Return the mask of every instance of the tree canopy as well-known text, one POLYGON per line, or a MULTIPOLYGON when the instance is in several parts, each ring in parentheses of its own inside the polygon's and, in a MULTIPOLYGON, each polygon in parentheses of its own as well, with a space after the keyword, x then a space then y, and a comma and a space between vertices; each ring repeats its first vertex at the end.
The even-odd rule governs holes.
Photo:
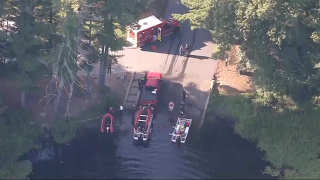
POLYGON ((249 63, 251 67, 255 69, 255 74, 254 78, 255 84, 270 91, 289 96, 297 103, 303 103, 308 101, 314 96, 318 96, 320 87, 319 80, 319 30, 320 32, 319 11, 320 5, 318 0, 296 0, 292 1, 280 0, 224 0, 220 1, 216 0, 208 0, 200 2, 193 0, 182 0, 183 4, 190 8, 190 12, 183 15, 176 15, 177 18, 183 20, 190 20, 193 28, 203 28, 207 29, 212 33, 214 40, 219 46, 218 52, 213 55, 215 59, 224 59, 231 46, 236 44, 241 45, 242 59, 242 64, 249 63))
MULTIPOLYGON (((21 91, 21 103, 24 107, 24 93, 37 91, 37 83, 46 76, 51 78, 51 82, 54 86, 54 110, 55 120, 69 116, 69 106, 73 93, 74 87, 81 86, 77 77, 77 71, 83 69, 88 71, 88 77, 92 68, 92 63, 101 62, 99 82, 104 86, 107 65, 110 61, 116 62, 119 55, 113 55, 111 51, 121 50, 126 44, 124 36, 127 25, 136 21, 150 4, 152 0, 69 0, 27 0, 23 1, 9 0, 0 2, 0 81, 10 79, 16 82, 21 91)), ((17 110, 19 114, 8 108, 0 101, 0 129, 1 133, 0 144, 1 149, 0 157, 1 161, 0 178, 25 178, 31 171, 31 164, 27 161, 19 162, 17 158, 35 145, 35 139, 39 132, 37 126, 30 126, 32 118, 17 110)))
POLYGON ((189 8, 190 12, 182 15, 178 14, 174 16, 183 21, 190 20, 192 28, 204 28, 211 32, 214 42, 218 44, 218 50, 211 56, 216 59, 225 60, 231 47, 235 45, 240 46, 240 59, 239 68, 245 67, 254 70, 252 79, 257 88, 256 92, 247 96, 217 97, 212 101, 211 106, 221 105, 226 110, 239 118, 234 130, 244 137, 257 143, 260 148, 266 151, 267 158, 276 168, 268 167, 267 172, 287 178, 319 178, 319 137, 318 128, 320 124, 317 118, 319 114, 320 74, 320 32, 320 1, 316 0, 208 0, 201 1, 193 0, 182 0, 183 4, 189 8))

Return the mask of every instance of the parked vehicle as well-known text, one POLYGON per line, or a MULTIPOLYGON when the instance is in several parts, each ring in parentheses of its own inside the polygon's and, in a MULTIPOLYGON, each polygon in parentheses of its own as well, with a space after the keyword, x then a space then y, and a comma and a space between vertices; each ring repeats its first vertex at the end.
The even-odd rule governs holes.
POLYGON ((141 99, 141 105, 143 106, 150 105, 155 107, 156 106, 157 106, 160 95, 160 93, 162 82, 162 74, 158 72, 149 72, 147 74, 144 86, 142 90, 141 99))
POLYGON ((127 41, 129 41, 133 46, 134 47, 142 47, 147 44, 150 43, 158 41, 162 41, 162 39, 166 37, 171 35, 175 36, 179 33, 180 29, 180 22, 172 18, 170 18, 166 20, 159 18, 161 19, 159 19, 153 15, 146 18, 142 19, 137 23, 132 24, 127 27, 127 41))

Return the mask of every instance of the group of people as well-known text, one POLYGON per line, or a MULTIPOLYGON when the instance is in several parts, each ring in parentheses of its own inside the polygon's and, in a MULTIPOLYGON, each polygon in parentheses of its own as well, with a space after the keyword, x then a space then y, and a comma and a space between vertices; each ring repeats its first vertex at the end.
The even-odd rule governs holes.
POLYGON ((187 97, 186 92, 184 89, 183 91, 180 98, 180 117, 185 117, 184 113, 185 109, 186 101, 186 95, 187 97))
POLYGON ((180 56, 187 55, 188 55, 190 50, 190 47, 187 43, 184 48, 181 44, 179 51, 180 56))
POLYGON ((190 126, 190 122, 188 121, 184 122, 186 123, 180 124, 179 129, 175 132, 178 134, 182 135, 183 138, 186 134, 185 133, 185 131, 186 127, 190 126))
MULTIPOLYGON (((113 107, 108 107, 107 109, 107 113, 109 113, 113 116, 115 116, 115 112, 113 107)), ((123 106, 120 105, 119 110, 118 112, 120 117, 122 117, 123 113, 123 106)), ((111 120, 112 119, 108 118, 107 117, 106 122, 107 125, 111 124, 111 120)))
POLYGON ((145 132, 145 123, 143 122, 139 122, 135 127, 135 128, 137 131, 138 132, 146 133, 145 132))
MULTIPOLYGON (((187 97, 186 92, 184 89, 183 91, 180 98, 180 117, 185 117, 184 113, 186 102, 186 95, 187 97)), ((174 108, 174 103, 171 101, 169 104, 169 112, 172 112, 174 108)))

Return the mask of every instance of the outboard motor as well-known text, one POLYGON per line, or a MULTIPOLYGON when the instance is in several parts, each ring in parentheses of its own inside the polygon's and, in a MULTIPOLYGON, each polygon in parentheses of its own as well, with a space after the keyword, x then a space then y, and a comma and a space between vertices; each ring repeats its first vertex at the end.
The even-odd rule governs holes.
POLYGON ((181 144, 181 137, 179 135, 176 140, 177 146, 180 146, 181 144))
POLYGON ((107 126, 106 128, 107 134, 109 131, 109 126, 107 126))

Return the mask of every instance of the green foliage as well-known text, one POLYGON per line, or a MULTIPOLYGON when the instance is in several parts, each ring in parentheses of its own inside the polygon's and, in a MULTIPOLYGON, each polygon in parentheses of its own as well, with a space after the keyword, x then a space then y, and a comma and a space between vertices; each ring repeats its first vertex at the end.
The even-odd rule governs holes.
POLYGON ((174 16, 181 20, 190 20, 193 28, 204 28, 209 30, 212 34, 216 43, 219 44, 219 49, 212 57, 224 60, 231 46, 237 44, 241 44, 242 61, 249 62, 255 69, 255 74, 254 78, 256 85, 260 86, 274 92, 287 95, 298 103, 303 103, 308 101, 315 95, 319 94, 319 69, 318 65, 320 61, 319 54, 320 47, 319 40, 319 29, 318 12, 320 8, 320 4, 318 0, 296 1, 258 0, 254 1, 238 0, 208 0, 204 1, 188 0, 183 0, 182 3, 191 9, 190 13, 174 16))
POLYGON ((27 161, 17 161, 19 156, 27 152, 32 148, 36 147, 34 140, 37 138, 41 131, 41 128, 37 126, 31 125, 30 116, 28 113, 21 111, 17 111, 9 109, 6 112, 6 119, 0 119, 0 146, 1 150, 0 157, 0 164, 1 168, 0 173, 0 178, 5 179, 24 179, 31 172, 32 168, 31 162, 27 161))
POLYGON ((58 143, 67 143, 76 136, 76 133, 79 126, 79 124, 75 118, 70 118, 62 121, 55 121, 51 126, 52 134, 54 138, 54 140, 58 143))
POLYGON ((319 39, 320 35, 319 16, 320 4, 318 0, 296 0, 290 1, 268 0, 207 0, 203 1, 191 0, 182 0, 183 4, 190 8, 190 13, 174 16, 181 20, 190 20, 192 28, 205 28, 211 32, 215 41, 219 46, 218 51, 213 54, 213 58, 224 60, 227 56, 228 52, 233 45, 240 45, 241 55, 241 64, 249 64, 254 71, 253 81, 259 88, 255 94, 230 97, 221 96, 215 97, 211 104, 212 108, 217 105, 221 104, 222 108, 239 118, 235 131, 248 139, 257 142, 258 146, 267 152, 268 159, 275 165, 276 169, 272 168, 267 169, 268 173, 277 174, 281 173, 286 178, 320 178, 319 171, 320 167, 318 158, 319 144, 319 125, 317 117, 320 112, 316 109, 310 109, 311 105, 318 108, 319 101, 320 77, 320 58, 319 54, 320 48, 319 39))
POLYGON ((319 168, 320 169, 319 153, 320 145, 320 136, 319 132, 320 124, 317 119, 320 115, 320 111, 316 109, 307 109, 303 112, 299 111, 288 110, 278 111, 272 108, 268 108, 262 104, 260 100, 256 99, 256 95, 250 94, 244 94, 246 95, 232 96, 219 96, 211 100, 209 107, 210 111, 215 111, 218 109, 223 109, 239 119, 236 123, 235 128, 236 133, 240 134, 244 138, 257 143, 260 148, 266 152, 267 158, 275 167, 267 167, 266 172, 276 175, 281 175, 287 179, 293 178, 304 179, 318 179, 320 176, 319 168))
MULTIPOLYGON (((68 89, 67 85, 71 85, 74 79, 74 84, 79 85, 76 79, 76 72, 80 69, 92 70, 91 63, 112 61, 112 63, 116 63, 118 58, 122 56, 110 54, 109 49, 114 51, 119 50, 126 45, 125 38, 125 27, 130 23, 137 21, 141 14, 150 4, 153 0, 119 0, 115 1, 111 0, 62 0, 58 1, 46 0, 37 1, 29 0, 22 1, 10 0, 5 1, 0 1, 0 40, 9 44, 6 53, 1 52, 1 58, 9 56, 17 60, 6 64, 2 63, 0 68, 1 78, 12 77, 23 91, 36 92, 36 84, 46 75, 55 75, 56 82, 61 85, 59 90, 64 88, 68 89), (7 21, 10 25, 4 27, 7 21)), ((9 112, 12 110, 2 105, 0 100, 0 129, 1 133, 0 144, 1 149, 0 158, 0 178, 21 179, 26 177, 31 171, 31 163, 27 161, 17 162, 18 157, 34 146, 34 141, 41 129, 34 125, 30 125, 30 116, 22 112, 9 112), (3 113, 7 115, 3 118, 3 113)), ((75 119, 70 119, 63 121, 54 123, 52 126, 53 133, 56 140, 61 143, 66 143, 76 135, 78 124, 75 119)), ((113 97, 108 96, 100 106, 105 112, 106 104, 114 106, 119 104, 117 100, 113 97)))

